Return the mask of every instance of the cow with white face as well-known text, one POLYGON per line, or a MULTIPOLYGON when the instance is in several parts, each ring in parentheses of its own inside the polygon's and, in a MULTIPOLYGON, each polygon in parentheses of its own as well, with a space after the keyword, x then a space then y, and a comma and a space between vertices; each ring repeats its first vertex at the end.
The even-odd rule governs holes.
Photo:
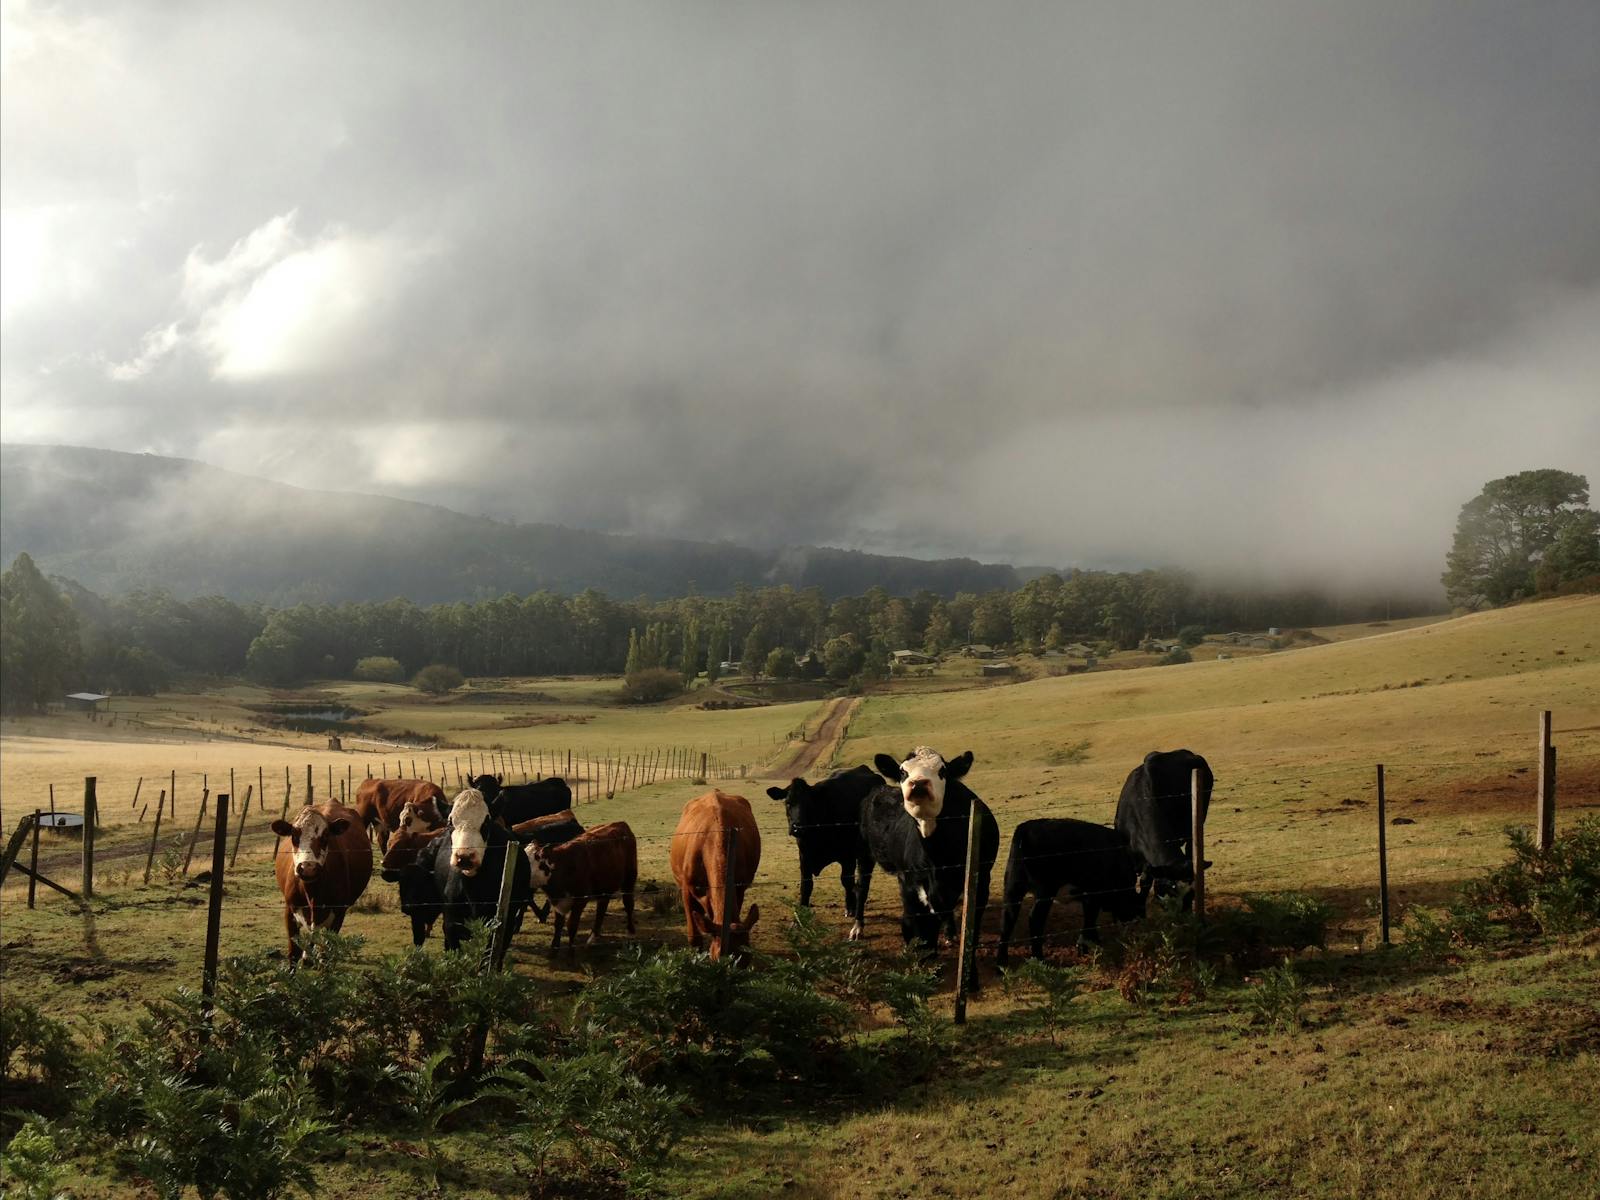
POLYGON ((450 866, 469 879, 476 876, 483 864, 488 846, 488 829, 491 819, 487 801, 479 790, 470 788, 462 791, 454 798, 449 818, 451 842, 450 866))
POLYGON ((280 818, 272 823, 273 832, 284 839, 275 861, 275 874, 285 901, 285 918, 290 963, 298 962, 301 952, 296 936, 301 930, 324 927, 338 932, 348 911, 363 892, 372 873, 372 855, 359 814, 333 801, 301 809, 292 822, 280 818))
POLYGON ((481 791, 468 788, 457 795, 450 810, 448 854, 442 846, 433 859, 434 883, 442 906, 445 948, 453 951, 469 936, 468 922, 494 918, 508 851, 512 856, 512 886, 507 926, 512 935, 516 932, 533 897, 528 860, 507 828, 493 817, 481 791))
POLYGON ((932 837, 944 805, 947 783, 964 778, 973 763, 973 754, 970 750, 949 762, 928 746, 914 748, 905 759, 897 763, 890 755, 880 754, 874 758, 875 765, 884 778, 899 785, 904 809, 916 823, 919 831, 924 839, 932 837))

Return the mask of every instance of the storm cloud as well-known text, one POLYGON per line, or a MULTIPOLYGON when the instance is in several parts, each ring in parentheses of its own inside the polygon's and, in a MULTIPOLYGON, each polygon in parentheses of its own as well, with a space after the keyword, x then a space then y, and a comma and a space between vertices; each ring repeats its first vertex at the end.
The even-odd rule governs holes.
POLYGON ((173 453, 292 483, 388 494, 525 520, 771 545, 809 543, 1069 566, 1183 565, 1309 582, 1434 586, 1457 508, 1489 478, 1542 465, 1600 475, 1600 11, 1595 4, 964 5, 896 4, 116 5, 5 3, 1 168, 4 438, 173 453))

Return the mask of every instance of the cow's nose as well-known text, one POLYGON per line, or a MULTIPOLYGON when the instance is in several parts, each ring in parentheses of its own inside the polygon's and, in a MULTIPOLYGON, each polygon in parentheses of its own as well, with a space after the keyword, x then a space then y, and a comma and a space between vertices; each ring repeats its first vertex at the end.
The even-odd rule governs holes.
POLYGON ((316 872, 316 865, 308 863, 301 863, 296 865, 296 870, 297 874, 300 878, 307 879, 312 878, 316 872))

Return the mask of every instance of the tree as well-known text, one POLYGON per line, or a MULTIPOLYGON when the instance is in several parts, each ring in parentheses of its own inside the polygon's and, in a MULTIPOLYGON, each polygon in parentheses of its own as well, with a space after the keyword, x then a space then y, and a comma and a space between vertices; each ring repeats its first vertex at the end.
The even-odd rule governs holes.
POLYGON ((0 579, 0 686, 0 702, 7 710, 43 708, 48 701, 60 699, 81 665, 81 648, 77 615, 59 591, 41 573, 29 555, 21 553, 0 579))
POLYGON ((363 681, 397 683, 404 679, 404 671, 402 665, 397 659, 387 656, 369 656, 361 659, 356 663, 353 673, 355 679, 363 681))
POLYGON ((444 664, 432 664, 419 671, 412 681, 412 685, 419 690, 431 694, 445 694, 458 688, 465 682, 462 673, 454 667, 444 664))
POLYGON ((1495 606, 1534 592, 1537 572, 1549 586, 1590 573, 1599 558, 1600 515, 1588 508, 1588 485, 1585 476, 1553 469, 1539 469, 1495 479, 1461 508, 1442 580, 1450 603, 1459 607, 1495 606))
POLYGON ((827 641, 821 651, 827 676, 834 679, 846 679, 860 671, 865 657, 863 649, 853 634, 844 634, 827 641))
POLYGON ((796 657, 792 651, 786 647, 778 647, 768 654, 765 664, 765 673, 774 679, 785 680, 795 678, 799 673, 796 657))

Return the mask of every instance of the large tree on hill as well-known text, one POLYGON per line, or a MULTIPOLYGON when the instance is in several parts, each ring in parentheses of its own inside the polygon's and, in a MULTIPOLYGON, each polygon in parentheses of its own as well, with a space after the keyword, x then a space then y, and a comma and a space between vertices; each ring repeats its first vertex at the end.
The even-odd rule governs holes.
POLYGON ((43 576, 29 555, 23 552, 0 578, 0 704, 7 710, 39 709, 51 700, 59 700, 73 680, 82 659, 78 617, 63 595, 43 576))
POLYGON ((1442 580, 1451 605, 1466 607, 1500 604, 1600 570, 1600 515, 1588 507, 1589 493, 1586 477, 1552 468, 1522 472, 1491 481, 1461 508, 1442 580))

